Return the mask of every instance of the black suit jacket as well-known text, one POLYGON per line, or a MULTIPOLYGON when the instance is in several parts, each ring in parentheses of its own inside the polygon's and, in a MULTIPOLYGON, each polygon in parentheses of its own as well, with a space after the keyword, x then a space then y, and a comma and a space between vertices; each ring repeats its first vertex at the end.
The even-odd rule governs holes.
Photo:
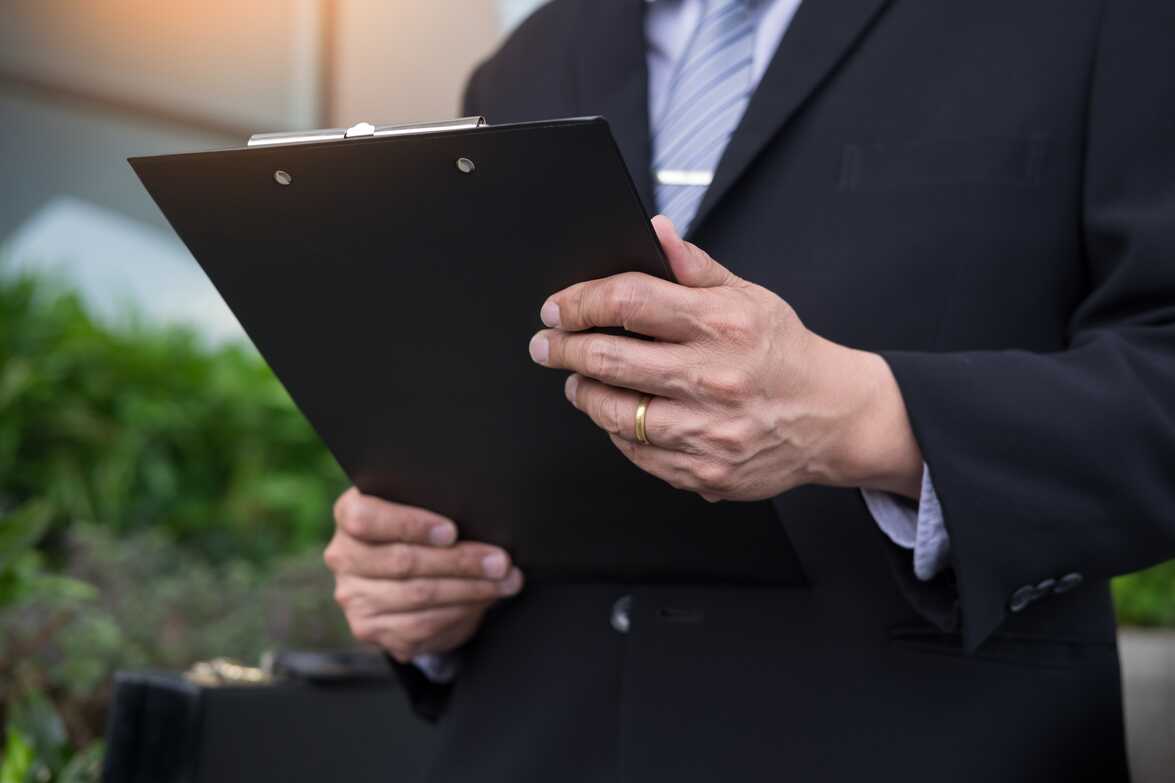
MULTIPOLYGON (((688 237, 734 271, 781 294, 814 331, 846 345, 881 352, 892 366, 939 494, 952 544, 952 570, 929 586, 914 582, 908 554, 887 543, 856 491, 804 486, 773 501, 808 576, 806 587, 782 590, 653 585, 530 584, 522 596, 498 610, 465 652, 465 667, 438 722, 443 737, 432 780, 767 781, 1112 781, 1125 779, 1119 676, 1108 578, 1172 556, 1175 541, 1175 5, 1165 0, 804 0, 723 157, 688 237), (614 601, 631 595, 630 629, 623 635, 608 624, 614 601)), ((556 0, 527 21, 471 78, 464 110, 500 122, 597 113, 607 117, 650 213, 652 199, 642 0, 556 0)))

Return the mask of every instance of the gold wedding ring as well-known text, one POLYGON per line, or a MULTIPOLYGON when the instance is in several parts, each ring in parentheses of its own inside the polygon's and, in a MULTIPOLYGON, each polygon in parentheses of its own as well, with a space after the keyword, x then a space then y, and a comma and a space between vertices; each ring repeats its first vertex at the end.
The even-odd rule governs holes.
POLYGON ((643 445, 649 445, 646 428, 646 419, 648 407, 653 397, 652 395, 645 395, 640 400, 636 409, 635 420, 635 435, 637 442, 643 445))

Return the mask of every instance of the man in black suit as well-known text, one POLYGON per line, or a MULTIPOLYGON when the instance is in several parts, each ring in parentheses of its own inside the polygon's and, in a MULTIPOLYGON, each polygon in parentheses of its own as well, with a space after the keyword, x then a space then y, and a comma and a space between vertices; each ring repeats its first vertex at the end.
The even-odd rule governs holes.
POLYGON ((678 283, 624 275, 551 293, 530 351, 536 362, 572 372, 567 395, 636 465, 684 489, 729 503, 769 497, 797 551, 807 584, 790 589, 648 584, 529 584, 500 550, 458 539, 452 521, 350 492, 340 499, 328 562, 338 575, 338 596, 357 635, 385 646, 398 660, 419 710, 438 719, 442 740, 429 780, 679 780, 1115 781, 1127 779, 1110 579, 1175 553, 1175 6, 1161 0, 803 0, 554 0, 525 23, 471 78, 464 109, 503 122, 595 113, 607 116, 646 207, 676 218, 653 221, 678 283), (655 343, 582 331, 613 324, 658 338, 655 343))

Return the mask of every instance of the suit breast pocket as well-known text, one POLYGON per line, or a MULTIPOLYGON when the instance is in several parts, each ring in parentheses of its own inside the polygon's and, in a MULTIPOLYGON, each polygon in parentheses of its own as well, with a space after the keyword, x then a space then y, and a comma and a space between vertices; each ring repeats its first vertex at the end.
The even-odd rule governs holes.
POLYGON ((1048 160, 1048 138, 1043 134, 1023 137, 987 136, 949 138, 910 142, 871 142, 847 144, 843 147, 837 184, 838 190, 851 192, 890 191, 957 186, 998 186, 1027 188, 1039 185, 1044 177, 1048 160))

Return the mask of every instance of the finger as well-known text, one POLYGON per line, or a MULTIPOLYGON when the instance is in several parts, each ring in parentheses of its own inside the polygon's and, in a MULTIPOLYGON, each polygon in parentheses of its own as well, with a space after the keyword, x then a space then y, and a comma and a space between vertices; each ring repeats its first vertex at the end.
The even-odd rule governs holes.
POLYGON ((522 589, 523 579, 521 572, 515 567, 504 580, 433 578, 402 580, 383 580, 350 575, 339 577, 336 581, 335 600, 349 615, 357 617, 416 611, 430 608, 483 603, 516 594, 522 589))
POLYGON ((697 310, 696 293, 682 286, 641 273, 624 273, 606 278, 578 283, 552 295, 542 307, 540 317, 546 326, 567 331, 579 331, 599 327, 622 327, 631 332, 674 342, 685 342, 699 334, 692 314, 697 310))
POLYGON ((402 543, 370 544, 343 535, 334 537, 324 556, 328 566, 335 572, 382 579, 406 579, 444 577, 501 580, 508 575, 511 565, 509 555, 498 547, 474 542, 460 542, 453 547, 439 548, 402 543))
POLYGON ((685 397, 689 386, 681 368, 688 365, 683 348, 669 343, 652 342, 631 337, 598 333, 569 333, 551 329, 538 332, 532 339, 530 349, 532 359, 543 366, 569 370, 611 385, 671 398, 685 397))
POLYGON ((447 649, 448 639, 457 631, 479 621, 492 602, 485 602, 480 604, 427 609, 414 612, 348 618, 353 635, 359 640, 378 644, 383 647, 402 663, 406 663, 412 658, 418 655, 447 649))
POLYGON ((695 489, 689 469, 689 455, 652 444, 641 444, 621 438, 616 435, 609 435, 613 443, 635 466, 665 481, 675 488, 691 490, 695 489))
POLYGON ((446 608, 391 616, 385 621, 387 630, 377 631, 375 641, 381 645, 401 663, 406 663, 419 655, 452 650, 466 640, 476 628, 490 604, 477 607, 446 608))
POLYGON ((334 514, 337 527, 355 538, 369 542, 390 542, 394 541, 444 547, 451 546, 457 539, 456 525, 449 519, 428 510, 387 501, 361 493, 353 487, 340 496, 335 505, 334 514))
MULTIPOLYGON (((573 373, 565 382, 565 394, 570 402, 602 429, 625 440, 636 442, 636 412, 640 401, 645 395, 625 389, 616 388, 573 373)), ((689 446, 684 437, 691 430, 681 425, 692 418, 692 413, 680 403, 664 397, 654 397, 646 406, 645 423, 646 439, 653 445, 670 450, 689 451, 689 446)))
POLYGON ((742 491, 736 474, 729 465, 699 456, 626 441, 616 436, 611 436, 612 442, 636 465, 647 472, 665 481, 675 488, 694 492, 710 502, 738 497, 742 491))
POLYGON ((674 276, 680 285, 692 288, 704 288, 731 284, 739 279, 697 246, 682 240, 670 219, 661 214, 652 219, 653 226, 674 276))
POLYGON ((448 622, 438 633, 419 645, 417 654, 452 651, 467 641, 480 623, 490 604, 486 604, 459 617, 454 621, 448 622))

